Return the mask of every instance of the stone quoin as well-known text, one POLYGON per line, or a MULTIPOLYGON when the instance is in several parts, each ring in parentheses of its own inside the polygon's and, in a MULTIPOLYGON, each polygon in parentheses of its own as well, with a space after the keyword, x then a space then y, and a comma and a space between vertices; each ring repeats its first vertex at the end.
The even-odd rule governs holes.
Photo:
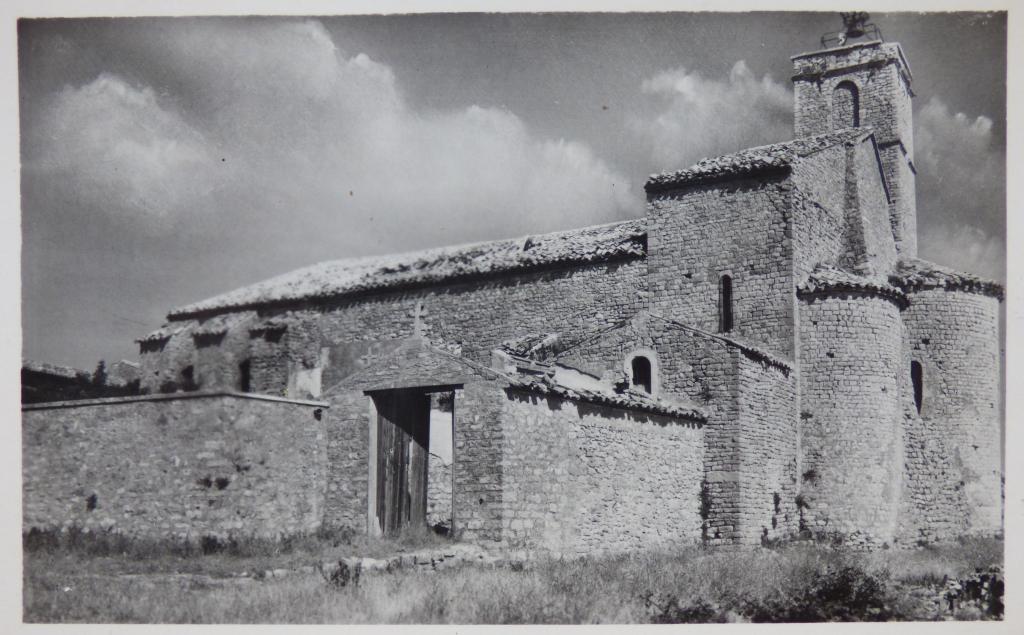
POLYGON ((23 405, 23 529, 79 526, 153 538, 267 536, 340 529, 388 535, 425 523, 455 538, 510 553, 581 555, 690 544, 746 547, 802 538, 873 548, 907 546, 965 535, 998 535, 1002 530, 999 284, 918 259, 910 68, 899 44, 869 40, 794 56, 795 139, 709 159, 648 178, 646 217, 607 225, 405 254, 325 262, 170 311, 165 326, 140 339, 139 396, 23 405))

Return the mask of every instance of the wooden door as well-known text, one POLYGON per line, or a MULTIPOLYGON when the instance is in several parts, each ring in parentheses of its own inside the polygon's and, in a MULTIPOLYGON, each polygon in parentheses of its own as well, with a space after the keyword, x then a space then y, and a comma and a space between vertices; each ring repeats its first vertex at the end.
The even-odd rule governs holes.
POLYGON ((374 396, 378 414, 377 515, 384 535, 393 535, 413 524, 426 524, 427 475, 429 444, 429 394, 412 390, 392 390, 374 396))

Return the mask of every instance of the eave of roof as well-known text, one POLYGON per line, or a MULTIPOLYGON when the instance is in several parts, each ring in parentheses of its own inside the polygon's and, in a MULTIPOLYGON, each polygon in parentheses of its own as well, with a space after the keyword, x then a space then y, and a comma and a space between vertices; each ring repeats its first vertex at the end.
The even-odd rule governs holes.
POLYGON ((797 288, 798 295, 804 297, 834 293, 846 293, 853 292, 874 295, 887 298, 895 302, 902 307, 906 307, 908 303, 907 295, 900 289, 883 280, 862 276, 827 265, 819 265, 812 273, 806 282, 797 288))
POLYGON ((427 285, 511 272, 642 257, 646 255, 646 228, 644 218, 628 221, 521 238, 434 249, 411 253, 325 262, 298 270, 173 310, 168 314, 168 319, 175 320, 236 310, 282 305, 314 300, 322 300, 372 291, 427 285))
POLYGON ((22 359, 22 369, 32 372, 70 379, 75 379, 79 377, 92 377, 88 371, 70 367, 41 362, 29 359, 22 359))
POLYGON ((705 158, 687 169, 651 175, 644 186, 648 193, 697 184, 741 178, 757 175, 780 175, 788 173, 794 160, 837 145, 860 141, 872 134, 871 128, 849 128, 810 137, 800 138, 784 142, 751 148, 713 158, 705 158))
POLYGON ((543 395, 550 395, 575 401, 613 407, 627 410, 690 420, 702 423, 707 421, 706 413, 695 406, 671 403, 658 399, 642 396, 635 393, 614 393, 570 388, 558 384, 548 375, 524 377, 520 376, 512 379, 509 383, 511 388, 543 395))
POLYGON ((972 274, 961 272, 918 258, 903 258, 897 265, 895 272, 889 276, 889 281, 909 293, 920 290, 937 289, 953 290, 990 296, 1003 301, 1005 294, 1005 288, 997 282, 972 274))

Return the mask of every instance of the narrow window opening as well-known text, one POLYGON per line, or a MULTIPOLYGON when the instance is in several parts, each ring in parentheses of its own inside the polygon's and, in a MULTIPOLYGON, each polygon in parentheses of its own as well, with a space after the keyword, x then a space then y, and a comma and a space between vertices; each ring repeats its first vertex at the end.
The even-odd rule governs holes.
POLYGON ((193 391, 198 390, 199 387, 195 380, 194 373, 194 367, 190 365, 184 368, 181 372, 181 381, 183 391, 193 391))
POLYGON ((240 391, 246 393, 251 392, 251 361, 248 358, 239 364, 240 380, 240 391))
POLYGON ((731 332, 733 326, 733 301, 732 278, 728 275, 723 275, 720 280, 720 316, 719 331, 723 333, 731 332))
POLYGON ((638 356, 632 359, 631 367, 632 373, 632 385, 636 387, 640 387, 643 391, 649 394, 652 392, 652 368, 650 360, 646 357, 642 356, 638 356))
POLYGON ((923 389, 923 372, 922 365, 917 361, 911 361, 911 376, 913 387, 914 400, 917 412, 920 414, 922 409, 923 389))

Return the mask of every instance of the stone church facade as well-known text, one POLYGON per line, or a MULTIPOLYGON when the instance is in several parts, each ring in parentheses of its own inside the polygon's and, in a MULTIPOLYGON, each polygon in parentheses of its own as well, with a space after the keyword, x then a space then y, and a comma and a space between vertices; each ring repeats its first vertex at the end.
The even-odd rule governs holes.
POLYGON ((25 528, 75 524, 145 535, 273 535, 341 528, 386 535, 430 520, 460 540, 526 553, 587 554, 691 543, 744 546, 805 537, 868 547, 898 546, 1002 531, 999 285, 918 259, 910 69, 899 44, 871 41, 794 56, 795 140, 701 161, 688 169, 653 176, 646 182, 647 214, 641 219, 556 233, 406 254, 322 263, 172 311, 164 327, 140 340, 142 396, 24 406, 25 528))

